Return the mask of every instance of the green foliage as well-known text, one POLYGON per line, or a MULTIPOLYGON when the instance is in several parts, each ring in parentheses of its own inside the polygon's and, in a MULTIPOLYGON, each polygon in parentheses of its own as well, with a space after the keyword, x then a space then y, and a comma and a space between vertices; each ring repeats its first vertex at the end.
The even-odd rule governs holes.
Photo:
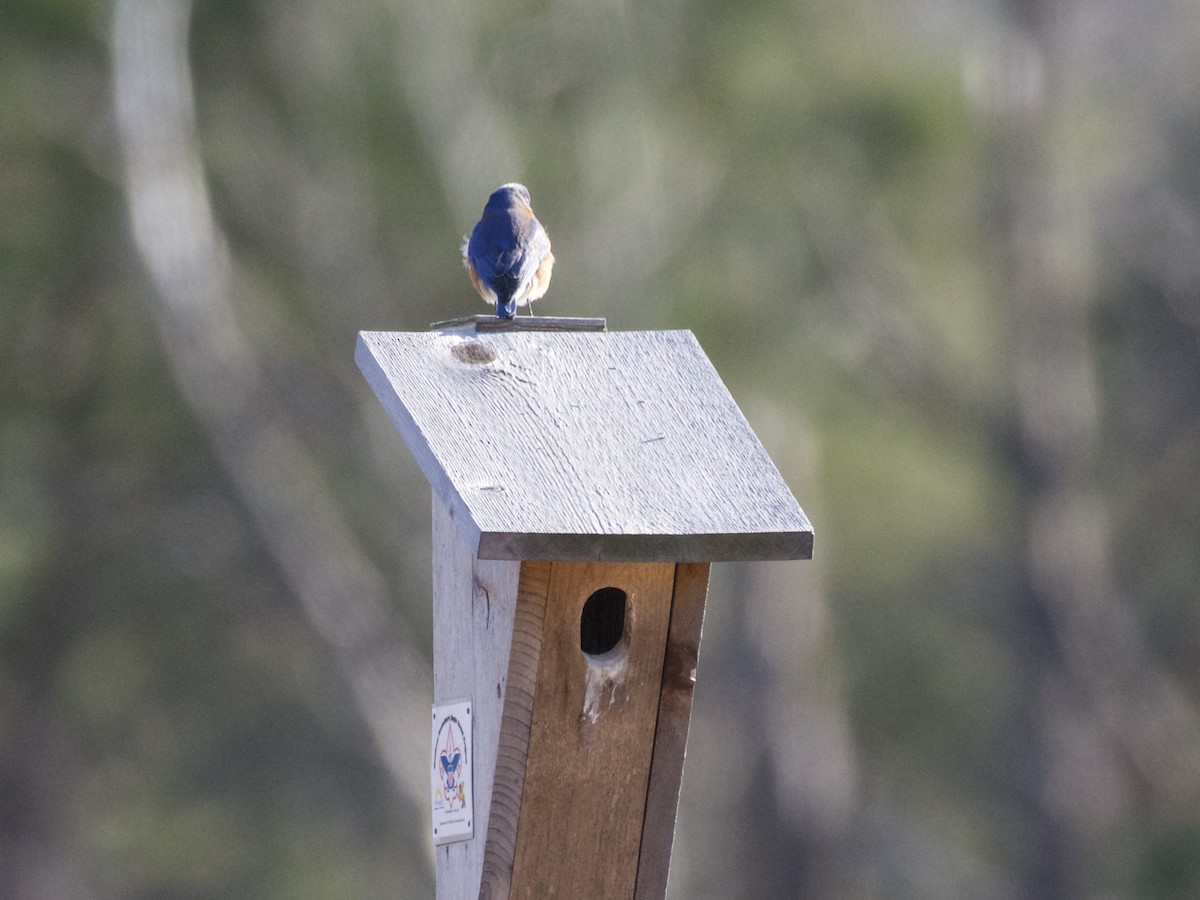
MULTIPOLYGON (((358 377, 351 358, 356 329, 419 330, 434 320, 477 311, 457 250, 491 186, 526 181, 560 258, 544 313, 607 316, 611 327, 694 329, 817 522, 817 558, 794 583, 761 585, 740 570, 716 571, 697 704, 685 799, 676 856, 672 896, 1184 898, 1199 891, 1194 728, 1200 704, 1200 311, 1195 252, 1200 212, 1194 97, 1197 63, 1158 39, 1197 27, 1192 9, 1110 10, 1122 36, 1098 48, 1100 26, 1057 37, 1010 33, 1002 5, 968 15, 952 5, 748 2, 278 4, 197 2, 190 41, 199 156, 216 223, 230 248, 236 320, 273 395, 336 495, 350 535, 385 577, 397 624, 423 649, 429 641, 427 487, 358 377), (1089 366, 1073 408, 1096 410, 1091 444, 1054 465, 1034 452, 1028 372, 1031 270, 1060 292, 1089 366), (1080 534, 1104 533, 1099 560, 1078 549, 1081 569, 1109 578, 1122 628, 1080 635, 1045 561, 1061 531, 1037 527, 1061 491, 1091 501, 1080 534), (1041 77, 1049 111, 1022 116, 1025 82, 1005 83, 1005 66, 1040 39, 1052 49, 1041 77), (1054 216, 1020 220, 1021 205, 1041 198, 1054 216), (1140 699, 1179 718, 1130 717, 1140 699), (1157 757, 1140 741, 1166 734, 1157 757)), ((0 896, 356 898, 432 894, 423 817, 393 788, 332 651, 312 627, 164 349, 156 295, 130 232, 111 86, 109 4, 25 1, 0 5, 0 788, 0 896)))

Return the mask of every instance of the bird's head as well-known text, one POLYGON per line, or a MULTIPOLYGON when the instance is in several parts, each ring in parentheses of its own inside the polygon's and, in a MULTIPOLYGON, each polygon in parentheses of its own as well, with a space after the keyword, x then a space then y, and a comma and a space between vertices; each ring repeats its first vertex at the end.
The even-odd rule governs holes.
POLYGON ((508 183, 494 190, 487 201, 486 208, 495 209, 507 209, 519 205, 530 206, 530 193, 525 185, 518 183, 508 183))

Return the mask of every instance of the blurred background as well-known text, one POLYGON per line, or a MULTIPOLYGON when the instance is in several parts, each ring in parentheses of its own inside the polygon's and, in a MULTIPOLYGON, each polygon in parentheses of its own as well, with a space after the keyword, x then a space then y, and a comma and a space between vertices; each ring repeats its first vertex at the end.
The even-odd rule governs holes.
POLYGON ((526 182, 559 259, 542 315, 607 316, 610 329, 693 329, 817 527, 814 561, 714 568, 670 886, 671 898, 1091 900, 1200 897, 1200 7, 1190 0, 692 0, 511 2, 388 0, 4 0, 0 15, 0 897, 345 900, 433 896, 424 760, 431 676, 429 488, 352 361, 356 330, 423 330, 432 321, 481 311, 457 251, 494 186, 526 182))

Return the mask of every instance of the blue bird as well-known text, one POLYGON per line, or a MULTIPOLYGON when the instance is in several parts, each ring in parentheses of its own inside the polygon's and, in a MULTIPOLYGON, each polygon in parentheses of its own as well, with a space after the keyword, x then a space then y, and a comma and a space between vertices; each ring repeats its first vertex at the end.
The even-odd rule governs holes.
POLYGON ((474 227, 468 240, 462 247, 463 263, 476 290, 486 303, 495 304, 497 318, 514 318, 517 307, 541 299, 547 292, 555 260, 548 235, 531 210, 529 190, 523 185, 510 182, 494 190, 489 197, 479 221, 474 227))

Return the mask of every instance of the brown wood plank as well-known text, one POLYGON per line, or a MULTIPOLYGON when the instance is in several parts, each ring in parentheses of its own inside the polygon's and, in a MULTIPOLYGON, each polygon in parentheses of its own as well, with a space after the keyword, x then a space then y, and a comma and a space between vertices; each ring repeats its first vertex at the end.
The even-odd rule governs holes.
POLYGON ((550 580, 511 887, 511 898, 569 897, 578 900, 610 900, 633 895, 642 830, 671 606, 675 566, 661 563, 554 563, 550 580), (580 647, 580 614, 591 594, 604 587, 617 587, 628 594, 627 646, 596 661, 584 655, 580 647))
POLYGON ((661 690, 635 895, 636 900, 661 900, 665 897, 698 662, 702 627, 709 580, 709 563, 695 563, 676 566, 671 616, 662 672, 661 690))
POLYGON ((502 900, 509 896, 526 765, 537 684, 551 567, 549 562, 526 562, 521 564, 512 632, 512 643, 505 685, 496 684, 497 695, 504 693, 503 712, 496 760, 492 799, 486 846, 484 850, 479 896, 483 900, 502 900))

